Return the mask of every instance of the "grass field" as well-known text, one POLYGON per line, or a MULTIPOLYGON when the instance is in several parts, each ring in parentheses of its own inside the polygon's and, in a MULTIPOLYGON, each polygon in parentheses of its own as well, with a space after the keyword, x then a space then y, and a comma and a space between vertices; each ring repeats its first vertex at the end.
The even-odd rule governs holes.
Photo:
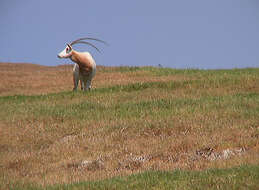
POLYGON ((12 188, 17 189, 35 188, 62 189, 120 189, 153 189, 190 189, 190 187, 200 189, 212 188, 217 189, 258 189, 259 179, 259 76, 259 69, 207 70, 200 70, 192 69, 180 70, 164 68, 142 67, 98 67, 97 75, 93 82, 94 89, 90 92, 72 92, 72 66, 48 67, 30 64, 16 64, 0 63, 0 189, 12 188))

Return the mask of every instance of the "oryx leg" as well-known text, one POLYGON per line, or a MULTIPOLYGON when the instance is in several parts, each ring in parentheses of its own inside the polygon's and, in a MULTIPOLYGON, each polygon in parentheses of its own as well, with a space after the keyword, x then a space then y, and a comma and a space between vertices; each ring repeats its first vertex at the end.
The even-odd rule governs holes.
POLYGON ((85 91, 87 90, 87 77, 81 77, 82 90, 85 91))
POLYGON ((90 90, 91 88, 91 83, 93 78, 94 78, 96 71, 96 66, 94 65, 93 69, 87 80, 86 86, 87 90, 90 90))
POLYGON ((92 75, 88 76, 90 75, 86 76, 84 76, 80 75, 80 79, 82 83, 82 90, 87 91, 88 89, 89 91, 91 87, 91 83, 92 77, 89 77, 92 75))
MULTIPOLYGON (((80 79, 79 74, 79 68, 78 64, 74 64, 73 71, 73 78, 74 86, 73 90, 77 90, 79 79, 80 79)), ((80 80, 81 84, 81 88, 82 87, 82 83, 80 80)))
POLYGON ((91 89, 91 83, 92 79, 88 79, 86 83, 86 89, 89 90, 91 89))
POLYGON ((83 87, 82 80, 80 80, 81 90, 83 90, 83 87))

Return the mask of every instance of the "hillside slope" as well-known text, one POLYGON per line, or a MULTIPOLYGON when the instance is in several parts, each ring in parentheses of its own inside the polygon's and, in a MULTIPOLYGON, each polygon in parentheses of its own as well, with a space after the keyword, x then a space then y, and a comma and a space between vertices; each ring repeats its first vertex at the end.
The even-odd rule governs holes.
POLYGON ((0 70, 0 182, 0 187, 6 187, 11 183, 34 183, 44 185, 58 184, 101 179, 132 174, 149 170, 165 170, 169 171, 177 169, 200 170, 212 168, 228 168, 245 164, 258 165, 259 147, 259 69, 211 70, 181 70, 147 67, 98 67, 97 75, 93 83, 94 89, 90 92, 72 92, 72 66, 47 67, 29 64, 8 64, 0 63, 0 70))

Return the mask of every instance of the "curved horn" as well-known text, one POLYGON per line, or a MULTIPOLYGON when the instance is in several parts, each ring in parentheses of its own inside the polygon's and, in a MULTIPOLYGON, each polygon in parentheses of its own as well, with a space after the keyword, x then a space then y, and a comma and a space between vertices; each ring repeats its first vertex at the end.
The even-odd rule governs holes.
POLYGON ((92 38, 87 37, 83 38, 80 38, 70 43, 72 44, 72 45, 78 42, 78 41, 87 40, 93 40, 104 43, 106 45, 110 45, 108 43, 102 40, 96 38, 92 38))
POLYGON ((101 52, 97 47, 92 44, 88 42, 82 41, 75 41, 77 42, 72 43, 74 44, 70 43, 71 46, 75 44, 80 43, 89 45, 93 47, 99 52, 101 53, 101 52))

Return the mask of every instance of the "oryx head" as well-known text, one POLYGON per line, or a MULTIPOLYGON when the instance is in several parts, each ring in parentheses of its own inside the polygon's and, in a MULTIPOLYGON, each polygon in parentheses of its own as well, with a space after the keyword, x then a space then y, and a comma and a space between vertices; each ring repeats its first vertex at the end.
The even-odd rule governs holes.
POLYGON ((78 43, 85 44, 89 45, 93 47, 99 52, 101 51, 94 45, 89 42, 83 40, 93 40, 104 43, 104 44, 108 45, 105 41, 98 39, 94 38, 90 38, 86 37, 87 38, 80 38, 66 45, 66 48, 58 54, 58 57, 61 58, 67 58, 71 57, 72 51, 73 50, 72 47, 74 44, 80 44, 78 43))

